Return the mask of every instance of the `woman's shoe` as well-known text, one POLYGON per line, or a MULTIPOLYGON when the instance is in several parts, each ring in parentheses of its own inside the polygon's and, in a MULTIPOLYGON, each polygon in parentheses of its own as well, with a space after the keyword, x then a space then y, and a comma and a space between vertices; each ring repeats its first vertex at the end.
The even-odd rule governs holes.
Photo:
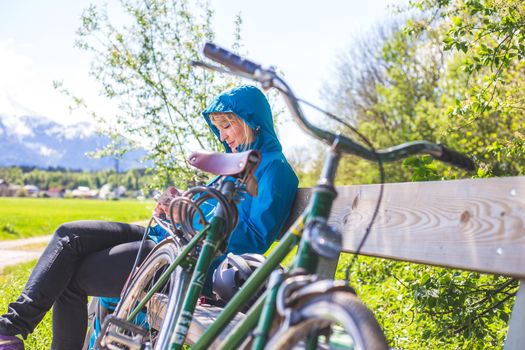
POLYGON ((0 350, 24 350, 24 344, 22 340, 15 336, 10 336, 0 335, 0 350))

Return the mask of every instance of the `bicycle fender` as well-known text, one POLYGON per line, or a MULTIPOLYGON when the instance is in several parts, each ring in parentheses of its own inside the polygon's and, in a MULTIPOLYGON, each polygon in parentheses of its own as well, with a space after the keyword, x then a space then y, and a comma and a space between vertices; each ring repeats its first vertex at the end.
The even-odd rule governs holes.
POLYGON ((324 294, 328 292, 337 291, 344 291, 356 294, 355 290, 346 282, 348 281, 327 279, 325 280, 321 280, 310 283, 302 287, 295 291, 287 298, 286 303, 289 307, 301 301, 307 300, 314 296, 324 294))

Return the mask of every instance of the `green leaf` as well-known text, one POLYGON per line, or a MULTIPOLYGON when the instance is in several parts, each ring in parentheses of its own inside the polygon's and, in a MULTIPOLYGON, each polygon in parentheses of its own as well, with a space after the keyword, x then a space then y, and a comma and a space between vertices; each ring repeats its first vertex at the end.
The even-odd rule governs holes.
POLYGON ((461 26, 463 22, 461 17, 457 17, 457 16, 452 18, 452 21, 455 26, 461 26))

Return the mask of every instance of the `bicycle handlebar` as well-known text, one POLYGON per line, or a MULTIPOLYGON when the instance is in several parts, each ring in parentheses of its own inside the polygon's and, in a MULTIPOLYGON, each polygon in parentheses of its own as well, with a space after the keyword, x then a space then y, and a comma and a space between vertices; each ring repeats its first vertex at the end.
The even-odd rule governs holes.
MULTIPOLYGON (((349 153, 370 160, 394 161, 418 153, 430 154, 435 159, 471 171, 475 169, 475 163, 467 156, 444 146, 426 141, 418 141, 406 143, 374 152, 343 135, 318 128, 310 123, 305 117, 294 94, 285 81, 277 75, 273 69, 263 67, 259 64, 243 58, 223 48, 211 43, 206 43, 203 50, 205 56, 229 69, 227 73, 237 75, 257 81, 262 84, 263 88, 276 88, 283 96, 294 118, 298 124, 305 132, 345 153, 349 153)), ((200 63, 195 63, 210 69, 224 71, 220 68, 200 63)))
POLYGON ((442 150, 442 155, 434 158, 440 161, 448 163, 457 167, 472 171, 476 169, 474 161, 472 159, 461 153, 451 149, 441 144, 442 150))
POLYGON ((212 43, 206 43, 203 50, 204 55, 212 60, 232 69, 242 72, 249 75, 254 75, 257 69, 261 69, 261 65, 255 63, 250 61, 251 60, 244 59, 237 55, 212 43))

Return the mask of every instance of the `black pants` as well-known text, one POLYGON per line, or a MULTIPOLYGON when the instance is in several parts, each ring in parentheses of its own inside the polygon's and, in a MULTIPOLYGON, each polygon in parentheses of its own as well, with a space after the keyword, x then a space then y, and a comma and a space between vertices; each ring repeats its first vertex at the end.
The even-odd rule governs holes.
MULTIPOLYGON (((76 350, 82 348, 87 326, 87 296, 118 297, 133 264, 145 229, 140 226, 121 223, 98 221, 78 221, 61 225, 56 231, 32 272, 22 293, 16 302, 9 304, 8 312, 0 317, 0 334, 7 335, 20 334, 25 338, 43 318, 47 311, 53 306, 53 334, 52 349, 76 350)), ((146 240, 146 253, 153 248, 154 243, 146 240)))

